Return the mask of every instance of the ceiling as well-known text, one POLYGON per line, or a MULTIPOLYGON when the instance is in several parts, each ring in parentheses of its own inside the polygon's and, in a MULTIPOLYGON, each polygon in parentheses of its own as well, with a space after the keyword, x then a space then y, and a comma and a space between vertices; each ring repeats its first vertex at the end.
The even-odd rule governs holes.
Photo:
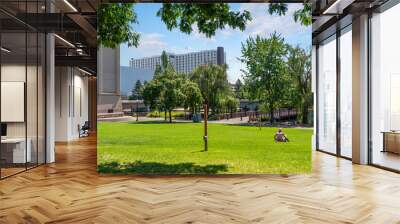
POLYGON ((352 18, 361 15, 361 14, 371 12, 383 5, 390 0, 313 0, 312 3, 312 17, 313 22, 312 27, 313 44, 317 43, 322 39, 335 33, 337 29, 340 29, 346 26, 352 22, 352 18))
MULTIPOLYGON (((26 32, 37 32, 41 33, 48 32, 55 33, 55 44, 56 66, 77 66, 87 70, 92 73, 96 73, 97 63, 97 14, 96 9, 99 3, 97 0, 46 0, 28 0, 1 0, 0 5, 0 20, 2 35, 8 38, 12 36, 17 37, 17 33, 26 32)), ((19 38, 13 40, 13 44, 9 41, 8 48, 16 48, 12 51, 15 56, 19 53, 23 53, 20 48, 25 46, 25 43, 20 43, 19 38)), ((29 53, 30 46, 27 47, 29 53)), ((18 35, 23 37, 25 35, 18 35)))

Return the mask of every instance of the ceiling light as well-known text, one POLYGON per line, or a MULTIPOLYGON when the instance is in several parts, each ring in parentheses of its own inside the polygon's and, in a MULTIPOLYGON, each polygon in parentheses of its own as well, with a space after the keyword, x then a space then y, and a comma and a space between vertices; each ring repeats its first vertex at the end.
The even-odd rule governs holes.
POLYGON ((70 42, 60 36, 56 34, 53 35, 58 38, 58 39, 62 41, 66 44, 73 48, 75 48, 75 45, 74 45, 70 42))
POLYGON ((63 0, 65 4, 69 6, 74 12, 78 12, 78 10, 67 0, 63 0))
POLYGON ((2 52, 3 51, 7 53, 10 53, 12 51, 6 48, 2 47, 0 48, 2 52))
POLYGON ((327 14, 342 14, 344 9, 353 3, 356 0, 337 0, 327 8, 322 14, 326 15, 327 14))
POLYGON ((87 71, 82 69, 78 67, 79 68, 77 69, 85 74, 89 75, 89 76, 93 75, 87 71))

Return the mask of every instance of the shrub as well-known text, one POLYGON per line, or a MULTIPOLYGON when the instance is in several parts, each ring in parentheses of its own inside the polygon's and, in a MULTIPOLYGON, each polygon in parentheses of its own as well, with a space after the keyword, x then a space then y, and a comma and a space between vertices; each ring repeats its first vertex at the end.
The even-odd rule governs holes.
POLYGON ((154 118, 164 116, 158 111, 154 111, 147 113, 147 115, 145 116, 152 118, 154 118))
POLYGON ((173 118, 182 118, 186 115, 185 114, 184 112, 172 112, 172 114, 171 114, 173 118))
MULTIPOLYGON (((150 112, 145 116, 152 118, 160 117, 164 117, 164 112, 154 111, 150 112)), ((174 112, 174 110, 171 114, 172 117, 175 118, 182 118, 186 115, 185 114, 184 112, 174 112)), ((167 115, 168 116, 169 116, 168 112, 167 115)))

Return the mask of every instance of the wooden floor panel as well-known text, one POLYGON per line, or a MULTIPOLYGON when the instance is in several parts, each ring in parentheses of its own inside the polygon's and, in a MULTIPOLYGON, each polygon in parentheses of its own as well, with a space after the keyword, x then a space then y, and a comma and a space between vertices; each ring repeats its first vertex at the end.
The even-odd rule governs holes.
POLYGON ((0 223, 173 223, 345 223, 400 223, 400 175, 372 167, 353 165, 348 161, 317 152, 313 156, 313 173, 309 175, 246 175, 166 177, 125 176, 99 175, 96 171, 96 138, 87 138, 70 144, 57 144, 56 163, 40 167, 4 180, 0 181, 0 223))

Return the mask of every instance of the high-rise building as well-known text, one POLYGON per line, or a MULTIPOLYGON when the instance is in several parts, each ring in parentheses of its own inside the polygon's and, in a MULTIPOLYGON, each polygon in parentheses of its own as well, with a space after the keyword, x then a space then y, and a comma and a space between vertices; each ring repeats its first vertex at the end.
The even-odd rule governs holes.
MULTIPOLYGON (((207 64, 217 64, 221 65, 226 63, 226 54, 223 47, 219 47, 215 50, 207 50, 203 51, 180 54, 167 53, 169 61, 175 69, 177 71, 183 73, 189 73, 193 71, 197 66, 207 64)), ((137 59, 130 59, 130 67, 134 68, 143 69, 155 69, 157 65, 161 65, 161 55, 158 56, 148 57, 137 59)))

